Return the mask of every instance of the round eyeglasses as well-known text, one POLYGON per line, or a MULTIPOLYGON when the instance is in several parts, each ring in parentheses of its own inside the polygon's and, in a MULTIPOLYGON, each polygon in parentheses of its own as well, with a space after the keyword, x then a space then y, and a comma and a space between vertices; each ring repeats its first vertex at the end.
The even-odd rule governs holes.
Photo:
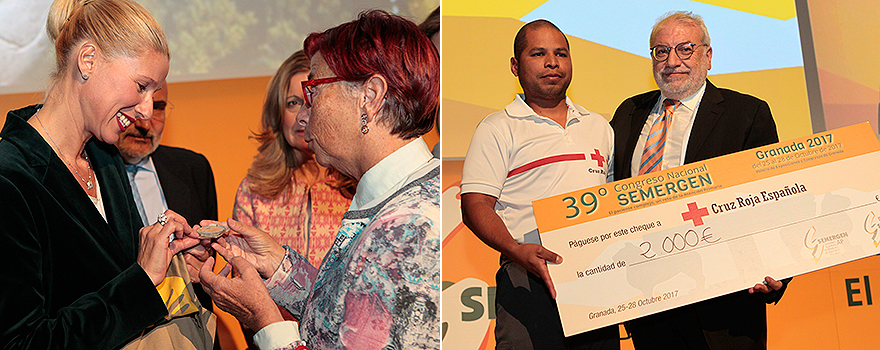
MULTIPOLYGON (((698 46, 709 46, 704 44, 696 44, 688 42, 678 43, 674 48, 677 56, 682 60, 686 60, 692 56, 698 46)), ((659 61, 667 61, 670 52, 673 48, 663 45, 657 45, 651 48, 651 54, 654 60, 659 61)))
POLYGON ((156 119, 159 121, 163 121, 166 117, 170 115, 172 110, 174 107, 171 103, 163 100, 154 100, 153 103, 153 114, 152 118, 156 119))

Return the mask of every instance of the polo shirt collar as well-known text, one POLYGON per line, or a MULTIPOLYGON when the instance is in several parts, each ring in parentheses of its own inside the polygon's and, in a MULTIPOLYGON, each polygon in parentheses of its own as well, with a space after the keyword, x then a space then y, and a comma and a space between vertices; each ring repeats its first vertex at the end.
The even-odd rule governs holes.
MULTIPOLYGON (((505 109, 509 116, 521 118, 535 117, 550 120, 550 119, 536 114, 524 101, 525 97, 523 93, 518 93, 513 101, 505 107, 505 109)), ((590 115, 590 112, 582 107, 573 103, 567 95, 565 101, 568 110, 566 124, 570 124, 574 120, 590 115)))

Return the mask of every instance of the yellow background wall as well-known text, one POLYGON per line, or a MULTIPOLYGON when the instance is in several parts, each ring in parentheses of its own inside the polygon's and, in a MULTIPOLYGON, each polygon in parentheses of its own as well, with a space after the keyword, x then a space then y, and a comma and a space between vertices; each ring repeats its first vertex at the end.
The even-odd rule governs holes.
MULTIPOLYGON (((499 255, 480 241, 461 222, 459 190, 462 161, 477 123, 491 112, 502 109, 521 90, 509 67, 513 36, 524 23, 518 19, 546 1, 532 0, 510 5, 488 0, 477 6, 467 1, 445 1, 443 16, 444 45, 443 66, 443 244, 443 345, 445 349, 494 349, 494 287, 499 255)), ((880 280, 880 255, 795 277, 779 304, 768 306, 768 349, 877 349, 873 327, 880 322, 880 298, 869 305, 867 298, 880 295, 880 281, 868 288, 863 280, 880 280), (847 279, 859 281, 847 288, 847 279), (863 304, 851 306, 849 298, 863 304)), ((868 1, 841 2, 829 0, 808 0, 808 4, 825 124, 830 129, 868 120, 877 129, 880 79, 876 56, 880 49, 880 23, 880 4, 868 1)), ((630 96, 656 88, 649 59, 569 36, 574 77, 568 95, 572 100, 609 119, 620 102, 630 96)), ((716 86, 730 88, 760 97, 768 102, 777 124, 780 141, 813 133, 804 68, 797 67, 727 74, 710 74, 709 78, 716 86)), ((793 1, 754 1, 719 0, 706 2, 732 8, 740 3, 746 8, 792 6, 793 1)), ((678 9, 656 4, 658 17, 665 11, 678 9)), ((622 341, 622 349, 632 349, 631 341, 622 341)), ((716 58, 725 53, 715 50, 716 58)))

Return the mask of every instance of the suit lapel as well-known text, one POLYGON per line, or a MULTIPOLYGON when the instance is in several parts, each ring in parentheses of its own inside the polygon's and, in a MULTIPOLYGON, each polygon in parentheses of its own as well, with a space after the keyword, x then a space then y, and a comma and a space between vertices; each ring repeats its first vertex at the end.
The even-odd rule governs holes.
POLYGON ((697 157, 699 151, 707 140, 712 130, 725 110, 722 104, 723 98, 720 92, 711 82, 706 80, 706 88, 703 97, 699 105, 697 113, 694 120, 692 130, 688 142, 684 164, 692 163, 697 157))
POLYGON ((80 187, 79 180, 72 176, 64 162, 54 154, 51 148, 34 129, 26 124, 26 119, 34 114, 40 106, 36 105, 23 110, 20 115, 10 113, 4 131, 16 136, 12 138, 24 152, 34 175, 52 196, 53 204, 45 204, 46 208, 56 206, 64 213, 52 213, 56 215, 66 215, 72 220, 69 225, 64 219, 47 223, 50 228, 62 228, 50 234, 64 235, 71 225, 78 225, 80 231, 91 233, 87 236, 77 235, 90 241, 79 243, 99 247, 115 262, 126 265, 130 264, 135 260, 138 241, 136 229, 131 223, 131 215, 137 216, 127 178, 121 167, 121 160, 114 157, 116 151, 114 147, 95 140, 90 141, 85 147, 90 159, 92 168, 101 190, 101 196, 108 219, 106 222, 84 191, 80 187))
POLYGON ((168 169, 169 164, 174 164, 173 157, 166 157, 164 146, 160 145, 155 152, 151 155, 156 173, 163 191, 166 203, 169 209, 173 210, 179 214, 183 215, 189 220, 185 212, 179 209, 185 207, 190 204, 184 202, 185 200, 180 191, 185 191, 186 189, 181 180, 168 169))
MULTIPOLYGON (((93 204, 86 193, 82 191, 77 179, 72 176, 60 159, 50 159, 48 170, 43 182, 47 189, 54 194, 54 198, 59 201, 59 206, 67 210, 69 215, 85 227, 87 231, 92 231, 103 240, 117 242, 118 238, 113 235, 108 225, 93 204)), ((95 171, 98 183, 102 191, 102 199, 105 199, 106 195, 103 190, 106 186, 102 177, 97 176, 99 171, 95 171)))
POLYGON ((119 243, 123 249, 114 251, 124 252, 128 258, 137 257, 138 237, 138 230, 142 224, 132 196, 128 178, 122 166, 121 159, 116 159, 105 151, 116 152, 115 146, 104 144, 93 140, 88 145, 89 153, 94 160, 95 173, 100 182, 102 198, 108 222, 104 223, 100 215, 96 216, 101 222, 101 233, 115 237, 114 241, 119 243), (99 150, 102 146, 106 151, 99 150))
MULTIPOLYGON (((101 246, 109 257, 121 265, 131 263, 136 256, 137 242, 137 233, 132 231, 131 225, 126 225, 121 217, 127 214, 123 209, 128 206, 119 206, 119 201, 126 199, 116 193, 119 186, 113 185, 120 180, 107 173, 114 170, 106 161, 106 155, 96 151, 93 140, 87 145, 86 149, 90 157, 94 174, 100 188, 102 200, 107 218, 106 223, 89 198, 87 194, 81 190, 77 179, 71 176, 65 165, 56 157, 50 159, 48 170, 43 181, 47 189, 54 194, 54 198, 59 202, 59 207, 67 211, 67 214, 82 226, 82 230, 91 232, 95 244, 101 246)), ((132 197, 129 191, 128 198, 132 197)))

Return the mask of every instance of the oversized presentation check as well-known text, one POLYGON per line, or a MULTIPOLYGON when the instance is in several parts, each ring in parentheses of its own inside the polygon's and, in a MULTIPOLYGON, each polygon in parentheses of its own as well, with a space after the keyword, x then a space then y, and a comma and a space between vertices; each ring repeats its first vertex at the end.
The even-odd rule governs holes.
POLYGON ((711 159, 536 201, 533 205, 543 246, 564 256, 561 264, 548 264, 558 294, 557 301, 564 331, 567 336, 749 288, 769 276, 779 279, 805 273, 880 253, 880 144, 869 125, 865 123, 711 159))

